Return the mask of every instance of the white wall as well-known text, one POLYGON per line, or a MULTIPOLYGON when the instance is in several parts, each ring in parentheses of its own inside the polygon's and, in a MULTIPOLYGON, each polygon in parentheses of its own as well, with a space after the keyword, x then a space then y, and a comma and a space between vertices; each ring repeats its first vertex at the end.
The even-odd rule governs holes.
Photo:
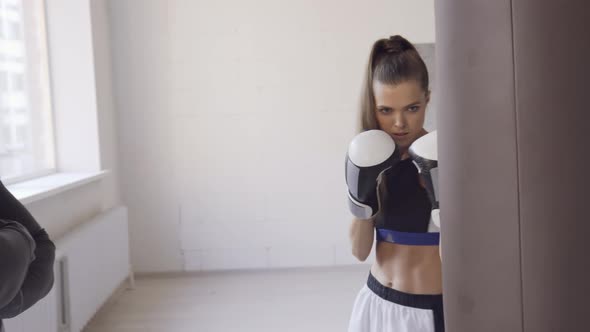
POLYGON ((122 197, 129 208, 132 263, 139 272, 279 267, 354 263, 347 238, 350 216, 347 210, 343 169, 345 152, 356 126, 358 99, 365 65, 371 45, 378 38, 400 33, 415 43, 434 42, 433 1, 372 0, 368 1, 315 0, 284 1, 110 0, 113 61, 120 150, 122 197))
MULTIPOLYGON (((118 179, 118 159, 117 144, 111 76, 112 69, 110 62, 111 56, 109 47, 110 43, 110 37, 107 4, 105 0, 87 0, 85 4, 81 4, 79 0, 48 0, 48 6, 67 8, 72 5, 85 7, 87 12, 86 21, 92 20, 92 27, 91 54, 85 54, 93 57, 94 68, 95 74, 93 87, 96 91, 84 93, 87 95, 96 95, 96 110, 98 118, 98 129, 99 151, 94 151, 99 153, 101 169, 110 169, 109 174, 99 182, 95 182, 28 204, 27 207, 53 239, 58 239, 73 228, 97 215, 102 211, 107 210, 121 203, 118 179)), ((84 152, 84 142, 79 140, 76 144, 70 144, 75 150, 84 152)), ((51 68, 55 71, 59 68, 51 68)))
POLYGON ((113 84, 110 27, 108 7, 108 0, 90 0, 91 19, 92 25, 93 48, 96 89, 97 112, 99 133, 100 161, 101 169, 109 169, 110 175, 102 181, 101 190, 103 201, 103 210, 119 205, 121 201, 119 185, 118 135, 113 93, 113 84))

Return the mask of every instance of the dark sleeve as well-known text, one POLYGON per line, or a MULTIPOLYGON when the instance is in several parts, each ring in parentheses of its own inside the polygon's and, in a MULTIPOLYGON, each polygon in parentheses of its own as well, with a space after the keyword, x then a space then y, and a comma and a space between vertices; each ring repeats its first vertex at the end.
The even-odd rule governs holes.
POLYGON ((0 219, 0 308, 6 306, 18 293, 25 279, 30 264, 34 259, 35 242, 25 228, 21 225, 15 222, 0 219))
POLYGON ((54 282, 54 277, 53 268, 55 257, 55 246, 48 236, 45 230, 41 230, 33 237, 36 244, 35 255, 35 259, 30 265, 21 288, 11 302, 0 309, 0 319, 12 318, 27 310, 48 294, 52 287, 54 282))
POLYGON ((21 288, 13 299, 5 306, 0 309, 0 319, 11 318, 25 311, 48 294, 52 287, 54 282, 54 277, 53 268, 55 257, 55 245, 49 238, 47 233, 37 222, 29 212, 0 182, 0 218, 14 220, 22 225, 28 230, 35 242, 36 246, 34 253, 35 259, 30 265, 26 276, 21 288))
POLYGON ((28 230, 31 235, 35 235, 42 228, 30 213, 19 200, 15 198, 0 181, 0 218, 8 220, 16 221, 24 226, 28 230))

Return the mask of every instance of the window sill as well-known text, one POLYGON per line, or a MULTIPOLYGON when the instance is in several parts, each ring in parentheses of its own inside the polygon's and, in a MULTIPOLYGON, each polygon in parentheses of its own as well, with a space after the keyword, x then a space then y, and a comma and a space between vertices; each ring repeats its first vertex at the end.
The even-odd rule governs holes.
POLYGON ((21 182, 7 186, 7 189, 24 205, 47 198, 72 189, 100 180, 106 176, 109 170, 104 171, 81 173, 58 173, 50 175, 27 181, 21 182))

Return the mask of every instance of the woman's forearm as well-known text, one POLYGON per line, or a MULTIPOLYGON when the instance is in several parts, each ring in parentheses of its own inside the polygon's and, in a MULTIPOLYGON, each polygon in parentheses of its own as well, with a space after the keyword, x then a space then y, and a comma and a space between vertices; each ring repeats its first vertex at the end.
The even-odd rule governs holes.
POLYGON ((369 220, 354 218, 351 223, 350 227, 349 236, 351 244, 352 253, 357 259, 364 262, 369 255, 371 251, 373 245, 374 237, 374 223, 372 219, 369 220))

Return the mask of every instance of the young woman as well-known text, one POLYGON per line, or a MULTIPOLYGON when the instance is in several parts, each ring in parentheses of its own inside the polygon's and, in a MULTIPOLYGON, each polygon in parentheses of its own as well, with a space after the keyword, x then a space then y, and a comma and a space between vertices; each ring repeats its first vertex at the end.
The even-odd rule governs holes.
POLYGON ((401 36, 394 36, 387 39, 378 40, 373 46, 368 65, 361 110, 361 133, 376 129, 386 133, 393 139, 397 157, 396 165, 383 171, 376 186, 378 205, 378 213, 366 218, 354 218, 350 227, 350 238, 353 255, 363 262, 372 250, 374 238, 377 238, 375 261, 371 268, 367 283, 360 291, 355 301, 349 325, 349 332, 416 332, 445 331, 442 308, 442 282, 441 261, 439 255, 439 229, 430 221, 432 206, 426 191, 420 182, 417 169, 407 151, 413 142, 428 133, 423 126, 427 107, 430 97, 428 72, 423 61, 413 45, 401 36))

